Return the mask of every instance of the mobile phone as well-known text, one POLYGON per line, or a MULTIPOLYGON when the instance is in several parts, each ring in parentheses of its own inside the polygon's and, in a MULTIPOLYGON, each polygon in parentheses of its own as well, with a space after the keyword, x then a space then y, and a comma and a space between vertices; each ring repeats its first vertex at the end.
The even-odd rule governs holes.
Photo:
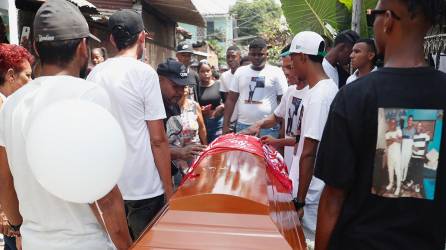
POLYGON ((22 45, 28 41, 30 36, 30 30, 31 30, 29 26, 23 26, 23 27, 20 40, 20 44, 22 45))

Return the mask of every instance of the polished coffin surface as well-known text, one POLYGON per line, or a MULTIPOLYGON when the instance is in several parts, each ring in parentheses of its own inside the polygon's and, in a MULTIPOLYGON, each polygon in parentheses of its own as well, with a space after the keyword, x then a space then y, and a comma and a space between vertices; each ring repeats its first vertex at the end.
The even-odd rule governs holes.
POLYGON ((148 227, 133 249, 306 249, 304 237, 297 215, 291 202, 291 195, 283 191, 280 184, 267 168, 263 159, 250 153, 238 151, 230 151, 205 157, 195 169, 192 175, 177 191, 171 199, 168 206, 154 223, 148 227))

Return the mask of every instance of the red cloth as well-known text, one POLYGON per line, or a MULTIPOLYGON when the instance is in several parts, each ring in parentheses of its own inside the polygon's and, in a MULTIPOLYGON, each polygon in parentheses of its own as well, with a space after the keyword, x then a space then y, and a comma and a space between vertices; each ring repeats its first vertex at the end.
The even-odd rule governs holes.
POLYGON ((280 153, 279 153, 271 146, 262 144, 257 137, 238 134, 227 134, 222 136, 221 136, 212 142, 195 161, 190 168, 188 174, 183 179, 181 184, 185 182, 189 178, 195 176, 194 171, 201 161, 207 156, 229 151, 238 150, 254 154, 265 159, 268 171, 274 175, 286 191, 287 192, 291 192, 292 188, 292 182, 288 177, 287 167, 280 153))

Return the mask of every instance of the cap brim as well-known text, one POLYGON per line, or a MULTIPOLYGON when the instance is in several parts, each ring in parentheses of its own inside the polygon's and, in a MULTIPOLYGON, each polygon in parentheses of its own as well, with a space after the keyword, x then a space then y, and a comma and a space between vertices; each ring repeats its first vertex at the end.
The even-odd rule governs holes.
POLYGON ((187 53, 194 54, 194 51, 192 50, 184 50, 182 51, 177 51, 177 53, 187 53))
POLYGON ((101 43, 101 40, 97 37, 90 33, 88 36, 90 38, 98 42, 99 43, 101 43))
POLYGON ((283 57, 286 57, 290 55, 291 54, 289 50, 285 52, 284 52, 279 56, 283 57))
POLYGON ((173 81, 176 85, 183 86, 187 86, 187 79, 183 79, 171 76, 166 77, 173 81))

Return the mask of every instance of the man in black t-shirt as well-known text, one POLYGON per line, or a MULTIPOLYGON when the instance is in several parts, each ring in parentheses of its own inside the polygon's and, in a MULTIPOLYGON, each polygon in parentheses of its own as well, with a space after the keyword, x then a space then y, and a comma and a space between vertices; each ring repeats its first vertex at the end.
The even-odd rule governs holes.
MULTIPOLYGON (((423 41, 427 32, 439 15, 439 11, 444 10, 443 0, 380 0, 375 10, 368 10, 368 22, 373 25, 378 52, 384 54, 384 67, 342 88, 334 99, 319 148, 315 169, 315 175, 326 183, 320 199, 316 237, 316 250, 335 249, 357 249, 366 250, 370 249, 397 250, 402 249, 427 250, 444 249, 446 228, 446 170, 445 166, 446 154, 443 113, 446 108, 446 74, 440 72, 428 67, 424 59, 423 41), (378 169, 388 169, 387 163, 383 158, 382 143, 392 116, 393 109, 413 115, 413 121, 422 121, 432 138, 426 150, 431 157, 424 167, 429 167, 429 178, 421 171, 417 174, 420 181, 421 190, 415 190, 403 186, 401 192, 396 194, 390 190, 386 190, 388 176, 374 173, 378 169)), ((407 123, 407 118, 398 121, 400 127, 407 123)))

